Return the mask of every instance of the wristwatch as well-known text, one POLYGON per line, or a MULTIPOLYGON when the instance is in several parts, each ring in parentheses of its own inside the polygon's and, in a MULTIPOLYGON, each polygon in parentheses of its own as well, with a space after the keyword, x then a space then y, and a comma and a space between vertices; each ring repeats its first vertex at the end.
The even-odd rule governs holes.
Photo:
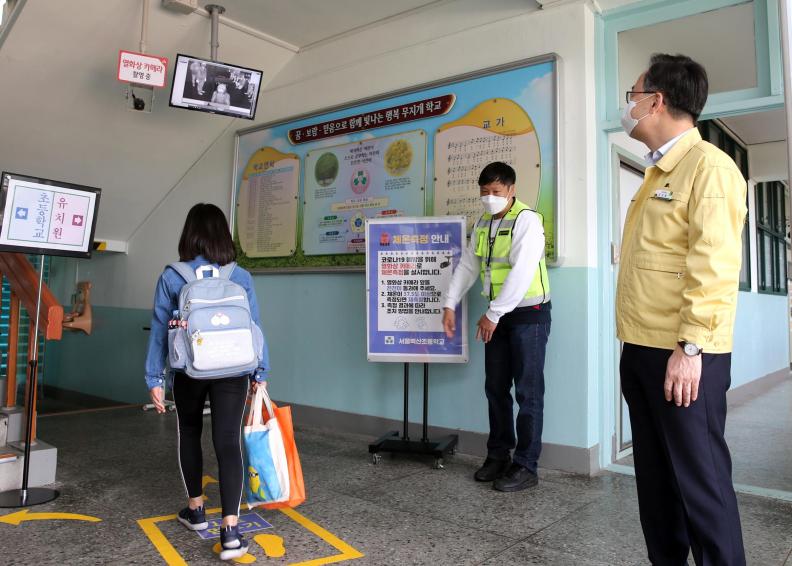
POLYGON ((691 357, 700 355, 702 352, 702 348, 694 343, 690 343, 685 341, 680 341, 679 344, 682 348, 685 354, 691 357))

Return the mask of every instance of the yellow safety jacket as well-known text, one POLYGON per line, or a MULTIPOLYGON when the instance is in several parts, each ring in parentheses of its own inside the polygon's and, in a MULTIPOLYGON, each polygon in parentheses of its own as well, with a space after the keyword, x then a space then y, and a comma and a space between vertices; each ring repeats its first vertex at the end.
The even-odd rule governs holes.
MULTIPOLYGON (((482 295, 492 300, 496 298, 512 268, 509 258, 512 242, 512 232, 518 217, 523 213, 530 214, 538 214, 523 203, 515 199, 514 203, 505 216, 500 219, 493 218, 491 214, 485 213, 476 224, 472 236, 476 242, 475 255, 481 258, 481 277, 483 288, 482 295), (494 238, 490 238, 491 230, 493 226, 497 229, 494 238)), ((550 287, 545 258, 543 254, 529 288, 518 307, 535 305, 544 303, 550 300, 550 287)))
POLYGON ((617 334, 621 341, 639 345, 673 350, 680 340, 696 344, 706 353, 726 353, 731 351, 742 254, 742 234, 746 212, 746 181, 730 157, 710 143, 703 141, 697 129, 693 129, 679 140, 657 164, 646 170, 644 181, 629 207, 623 234, 616 303, 617 334))

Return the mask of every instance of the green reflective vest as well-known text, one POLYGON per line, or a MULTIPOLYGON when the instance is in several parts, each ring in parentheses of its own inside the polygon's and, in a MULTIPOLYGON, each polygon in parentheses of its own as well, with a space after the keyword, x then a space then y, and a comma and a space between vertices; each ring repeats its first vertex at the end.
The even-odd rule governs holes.
MULTIPOLYGON (((500 219, 493 218, 491 214, 485 213, 477 223, 471 236, 476 239, 475 254, 481 258, 481 278, 483 286, 483 295, 491 300, 496 298, 512 268, 509 258, 512 241, 512 232, 514 225, 521 213, 532 214, 538 214, 526 205, 515 199, 514 203, 505 216, 500 219), (490 239, 491 226, 497 228, 494 238, 490 239)), ((517 306, 530 306, 544 303, 550 300, 550 288, 544 253, 523 301, 517 306)))

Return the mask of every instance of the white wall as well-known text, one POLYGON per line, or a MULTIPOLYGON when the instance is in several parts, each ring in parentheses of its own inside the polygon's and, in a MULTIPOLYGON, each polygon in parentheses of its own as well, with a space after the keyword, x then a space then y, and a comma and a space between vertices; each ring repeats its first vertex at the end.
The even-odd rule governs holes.
POLYGON ((785 141, 772 142, 748 146, 749 164, 749 173, 751 178, 757 182, 783 180, 788 178, 787 155, 787 146, 785 141))
MULTIPOLYGON (((583 3, 528 13, 524 3, 513 0, 497 0, 486 11, 479 2, 463 0, 448 5, 445 13, 421 12, 418 18, 407 18, 297 54, 267 88, 263 88, 257 122, 264 123, 398 89, 504 63, 550 53, 558 53, 561 90, 560 105, 560 196, 564 266, 585 267, 596 266, 594 131, 593 15, 583 3), (481 24, 494 16, 507 18, 481 24)), ((200 200, 214 202, 228 211, 232 176, 234 130, 250 125, 239 121, 229 127, 168 195, 130 242, 129 256, 98 256, 89 262, 81 262, 80 275, 97 281, 94 302, 98 305, 149 309, 154 281, 164 265, 174 260, 176 243, 187 208, 200 200)))
MULTIPOLYGON (((598 377, 591 358, 596 358, 597 300, 590 296, 596 262, 596 194, 594 63, 594 16, 583 1, 529 14, 524 3, 508 0, 481 2, 461 0, 447 4, 438 14, 423 10, 419 19, 407 18, 298 54, 270 86, 262 91, 259 120, 267 122, 479 69, 551 53, 559 55, 560 103, 560 197, 564 261, 562 269, 551 270, 554 293, 553 330, 547 352, 544 442, 569 447, 577 463, 563 465, 578 471, 589 471, 588 449, 596 443, 597 414, 595 403, 598 377)), ((400 418, 400 368, 393 364, 370 364, 365 361, 363 282, 361 274, 337 275, 259 275, 255 279, 273 363, 272 392, 283 400, 342 411, 400 418), (349 321, 342 332, 326 333, 327 321, 349 321), (298 296, 298 305, 288 302, 298 296)), ((178 237, 188 207, 199 200, 213 202, 228 210, 232 177, 234 131, 227 130, 185 176, 132 239, 128 256, 99 255, 79 263, 80 276, 95 282, 94 304, 124 309, 103 309, 104 315, 141 324, 142 309, 150 309, 154 284, 165 263, 175 260, 178 237)), ((465 365, 432 368, 432 424, 481 432, 488 430, 482 392, 483 348, 471 337, 471 362, 465 365)), ((471 318, 484 308, 483 300, 472 292, 471 318)), ((130 366, 119 379, 139 380, 140 368, 130 366)), ((69 280, 76 262, 56 267, 69 280)))
MULTIPOLYGON (((171 108, 167 104, 176 53, 209 56, 210 20, 197 14, 181 15, 160 8, 160 0, 147 0, 151 7, 147 52, 169 58, 170 66, 165 88, 156 90, 152 114, 127 109, 125 95, 126 85, 116 80, 119 49, 138 51, 142 8, 141 0, 70 0, 66 2, 27 0, 0 53, 0 169, 102 188, 97 231, 98 238, 127 241, 165 194, 234 119, 171 108)), ((263 89, 294 54, 290 51, 221 25, 220 59, 264 70, 263 89)))

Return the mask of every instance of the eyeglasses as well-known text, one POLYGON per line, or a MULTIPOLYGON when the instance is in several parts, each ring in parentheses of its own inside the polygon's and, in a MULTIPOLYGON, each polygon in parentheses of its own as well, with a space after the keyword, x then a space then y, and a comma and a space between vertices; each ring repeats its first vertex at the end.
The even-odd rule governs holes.
POLYGON ((627 92, 626 90, 626 95, 625 99, 627 104, 631 103, 630 102, 631 95, 636 94, 655 94, 659 91, 638 91, 628 90, 627 92))

